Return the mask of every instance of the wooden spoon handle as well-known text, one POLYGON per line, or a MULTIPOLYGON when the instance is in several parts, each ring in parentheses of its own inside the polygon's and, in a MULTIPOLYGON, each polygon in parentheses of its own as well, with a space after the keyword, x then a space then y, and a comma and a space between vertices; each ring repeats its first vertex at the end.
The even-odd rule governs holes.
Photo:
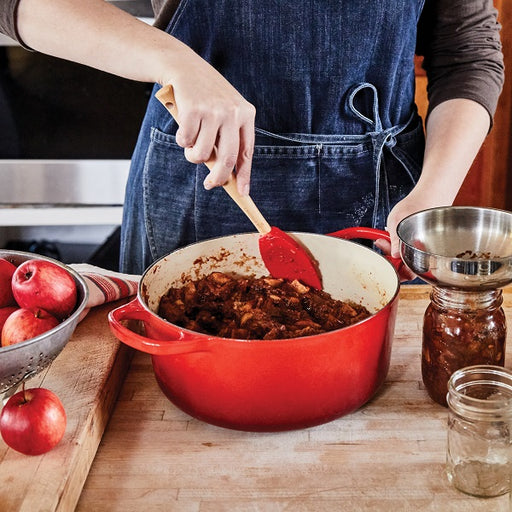
POLYGON ((249 195, 242 196, 238 191, 235 173, 232 173, 227 183, 223 184, 224 189, 237 204, 253 224, 259 233, 265 234, 271 231, 271 227, 259 210, 249 195))
MULTIPOLYGON (((246 215, 260 233, 265 234, 271 231, 271 227, 261 213, 249 195, 243 196, 238 192, 236 178, 235 174, 232 173, 227 183, 222 186, 240 208, 246 215)), ((167 85, 158 90, 155 96, 164 106, 170 113, 179 125, 178 114, 172 85, 167 85)), ((205 165, 211 170, 216 160, 215 148, 205 165)))

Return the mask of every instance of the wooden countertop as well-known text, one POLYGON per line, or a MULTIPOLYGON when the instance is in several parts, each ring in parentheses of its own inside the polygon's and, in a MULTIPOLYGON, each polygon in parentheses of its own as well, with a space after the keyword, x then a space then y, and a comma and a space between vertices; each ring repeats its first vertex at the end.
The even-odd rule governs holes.
MULTIPOLYGON (((160 391, 155 381, 149 356, 139 353, 135 355, 112 416, 100 444, 77 506, 78 512, 150 511, 232 512, 243 511, 273 512, 330 511, 474 511, 497 512, 508 510, 508 496, 488 499, 473 498, 456 491, 448 482, 444 473, 447 410, 429 399, 421 383, 420 361, 422 317, 429 300, 430 286, 403 286, 401 292, 390 370, 385 385, 374 399, 358 411, 330 423, 308 429, 279 433, 247 433, 215 427, 193 419, 173 406, 160 391)), ((512 317, 512 287, 507 287, 504 304, 509 324, 512 317)), ((512 345, 509 328, 507 366, 510 367, 512 345)))
MULTIPOLYGON (((215 427, 191 418, 171 404, 160 391, 155 381, 149 356, 134 352, 111 336, 106 317, 113 304, 96 308, 79 324, 69 343, 48 370, 28 382, 27 387, 42 385, 57 393, 66 408, 68 423, 65 436, 55 449, 41 456, 29 457, 10 450, 0 438, 0 512, 54 512, 176 511, 197 512, 367 511, 463 511, 508 512, 508 496, 486 499, 467 497, 450 486, 444 474, 447 410, 431 401, 422 386, 420 371, 421 331, 424 311, 429 301, 429 286, 402 286, 390 370, 384 386, 374 399, 357 412, 321 426, 283 433, 247 433, 215 427)), ((512 318, 512 287, 507 287, 504 304, 509 326, 512 318)), ((509 328, 506 366, 511 367, 512 353, 511 332, 509 328)))

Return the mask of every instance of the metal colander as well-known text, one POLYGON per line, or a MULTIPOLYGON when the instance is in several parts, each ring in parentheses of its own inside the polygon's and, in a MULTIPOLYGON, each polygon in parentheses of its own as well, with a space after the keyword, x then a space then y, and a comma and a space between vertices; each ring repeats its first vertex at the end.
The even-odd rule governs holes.
POLYGON ((48 257, 24 252, 0 250, 0 258, 4 258, 17 266, 27 260, 36 259, 42 259, 50 261, 60 266, 70 273, 76 282, 78 295, 76 308, 72 315, 52 329, 34 338, 17 344, 4 347, 0 347, 0 395, 4 395, 4 398, 13 394, 22 381, 37 374, 49 366, 62 350, 70 338, 76 327, 80 316, 88 301, 88 288, 83 278, 74 270, 58 261, 48 257))

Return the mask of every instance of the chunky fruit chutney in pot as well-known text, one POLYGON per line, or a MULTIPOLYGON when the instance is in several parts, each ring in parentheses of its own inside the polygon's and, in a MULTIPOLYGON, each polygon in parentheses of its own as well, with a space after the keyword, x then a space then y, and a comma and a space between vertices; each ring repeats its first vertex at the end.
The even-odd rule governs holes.
POLYGON ((167 321, 190 330, 227 338, 248 339, 285 339, 315 335, 349 326, 371 316, 371 312, 361 304, 337 300, 322 290, 316 290, 296 280, 291 281, 270 277, 234 276, 220 272, 213 272, 201 278, 178 287, 171 287, 160 301, 158 314, 167 321))

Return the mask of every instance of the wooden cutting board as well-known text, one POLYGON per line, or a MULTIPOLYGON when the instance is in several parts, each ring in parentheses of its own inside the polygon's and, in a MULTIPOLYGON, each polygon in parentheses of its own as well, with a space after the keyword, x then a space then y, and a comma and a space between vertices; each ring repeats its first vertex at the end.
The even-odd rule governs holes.
POLYGON ((79 325, 67 345, 48 370, 28 381, 27 388, 42 386, 58 394, 64 406, 67 416, 67 426, 65 436, 55 449, 41 456, 26 456, 11 450, 0 437, 0 511, 5 512, 15 511, 37 512, 70 511, 74 510, 130 363, 132 351, 111 335, 108 327, 107 313, 118 304, 110 304, 93 309, 79 325))

